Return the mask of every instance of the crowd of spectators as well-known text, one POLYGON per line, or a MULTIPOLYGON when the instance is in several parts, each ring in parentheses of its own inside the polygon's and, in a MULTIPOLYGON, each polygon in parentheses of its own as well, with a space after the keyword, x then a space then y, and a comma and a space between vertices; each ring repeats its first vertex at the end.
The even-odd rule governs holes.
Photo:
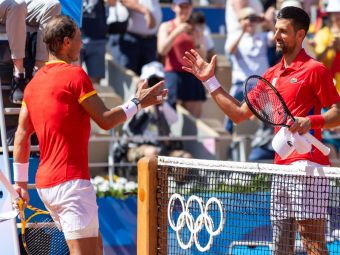
MULTIPOLYGON (((195 10, 195 5, 207 5, 225 9, 226 33, 225 51, 224 55, 230 64, 232 76, 231 85, 231 94, 241 101, 243 100, 243 83, 247 77, 253 74, 262 75, 266 69, 280 61, 281 56, 275 52, 275 43, 273 39, 275 31, 274 24, 277 11, 285 6, 293 6, 306 9, 311 17, 312 23, 309 34, 305 41, 304 46, 308 53, 324 63, 333 72, 335 81, 339 82, 339 61, 338 57, 339 47, 339 0, 332 1, 327 5, 327 1, 315 0, 302 1, 296 0, 240 0, 212 1, 173 0, 170 5, 175 17, 171 20, 162 21, 159 2, 153 4, 153 9, 142 1, 138 1, 142 7, 133 9, 124 1, 120 2, 127 10, 130 15, 127 19, 127 27, 122 33, 111 33, 109 47, 114 61, 140 75, 142 66, 156 60, 164 65, 165 77, 165 84, 169 90, 168 103, 175 109, 178 104, 183 105, 196 119, 201 117, 203 103, 206 99, 206 92, 196 78, 181 69, 183 52, 192 48, 196 50, 208 60, 215 54, 214 43, 203 13, 195 10), (137 16, 141 27, 132 31, 132 24, 136 24, 137 16)), ((272 128, 259 123, 257 134, 258 138, 253 140, 249 160, 269 160, 273 158, 274 154, 271 144, 272 128)), ((230 120, 225 119, 225 128, 232 135, 234 125, 230 120)), ((120 20, 111 17, 114 13, 117 17, 117 11, 113 11, 115 7, 111 7, 109 20, 120 20)), ((228 156, 239 161, 237 156, 233 158, 232 155, 238 155, 232 153, 228 156)), ((335 146, 336 150, 340 146, 335 146)))

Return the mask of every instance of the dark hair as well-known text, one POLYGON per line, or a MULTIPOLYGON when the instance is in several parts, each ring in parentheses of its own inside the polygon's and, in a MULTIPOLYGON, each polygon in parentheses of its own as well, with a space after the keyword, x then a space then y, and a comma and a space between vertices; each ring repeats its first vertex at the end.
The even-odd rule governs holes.
POLYGON ((289 6, 284 8, 283 8, 279 11, 277 15, 277 19, 287 19, 291 20, 295 31, 302 29, 306 32, 304 33, 307 34, 309 27, 310 23, 310 19, 307 13, 302 9, 297 7, 289 6))
POLYGON ((190 19, 191 20, 193 24, 202 24, 206 23, 205 17, 203 12, 199 11, 196 11, 192 12, 190 19))
POLYGON ((48 22, 44 30, 43 35, 43 40, 46 44, 50 52, 55 55, 60 49, 65 37, 74 38, 75 35, 78 28, 76 24, 72 19, 71 17, 64 15, 56 15, 48 22))

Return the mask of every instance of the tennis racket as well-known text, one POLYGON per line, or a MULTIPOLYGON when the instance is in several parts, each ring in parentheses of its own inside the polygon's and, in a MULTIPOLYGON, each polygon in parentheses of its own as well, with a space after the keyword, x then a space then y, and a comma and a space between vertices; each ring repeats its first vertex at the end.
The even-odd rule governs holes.
MULTIPOLYGON (((244 94, 245 100, 249 108, 255 116, 265 123, 275 126, 291 127, 287 124, 290 118, 291 122, 296 122, 294 117, 289 110, 282 97, 274 86, 268 81, 264 78, 260 76, 256 75, 252 75, 247 78, 244 84, 244 94)), ((325 155, 329 155, 330 149, 309 133, 307 133, 302 136, 312 144, 325 155)))
POLYGON ((63 232, 59 230, 50 215, 48 211, 42 210, 29 205, 23 211, 23 201, 0 169, 0 180, 10 194, 13 200, 18 202, 19 207, 19 211, 14 209, 11 212, 2 213, 3 221, 15 218, 20 212, 21 216, 21 236, 23 247, 28 255, 55 254, 65 255, 69 254, 69 251, 63 232))

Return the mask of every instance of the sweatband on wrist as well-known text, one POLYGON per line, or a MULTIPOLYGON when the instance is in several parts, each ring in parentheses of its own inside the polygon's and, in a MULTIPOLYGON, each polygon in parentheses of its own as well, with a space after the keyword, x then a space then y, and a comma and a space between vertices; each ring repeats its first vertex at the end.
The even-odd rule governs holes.
POLYGON ((28 173, 29 163, 15 163, 14 161, 13 166, 13 180, 16 182, 28 182, 28 173))
POLYGON ((310 119, 311 125, 311 129, 316 129, 323 128, 324 126, 325 121, 323 116, 321 115, 312 115, 307 117, 310 119))
POLYGON ((213 76, 207 80, 203 82, 204 87, 206 88, 209 93, 211 93, 215 91, 216 90, 221 87, 221 86, 219 82, 216 78, 216 76, 213 76))
POLYGON ((127 102, 119 106, 123 109, 123 110, 126 115, 127 119, 129 119, 133 117, 138 111, 138 108, 136 104, 130 100, 130 101, 127 102))

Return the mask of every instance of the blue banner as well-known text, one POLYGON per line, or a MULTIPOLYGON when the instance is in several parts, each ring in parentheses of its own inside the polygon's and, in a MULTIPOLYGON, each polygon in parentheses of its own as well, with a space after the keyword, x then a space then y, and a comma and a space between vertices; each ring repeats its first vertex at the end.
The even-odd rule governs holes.
POLYGON ((78 27, 81 27, 82 13, 82 0, 71 0, 73 1, 67 0, 60 0, 61 5, 62 7, 62 11, 61 9, 62 14, 70 16, 73 20, 77 23, 78 27))

